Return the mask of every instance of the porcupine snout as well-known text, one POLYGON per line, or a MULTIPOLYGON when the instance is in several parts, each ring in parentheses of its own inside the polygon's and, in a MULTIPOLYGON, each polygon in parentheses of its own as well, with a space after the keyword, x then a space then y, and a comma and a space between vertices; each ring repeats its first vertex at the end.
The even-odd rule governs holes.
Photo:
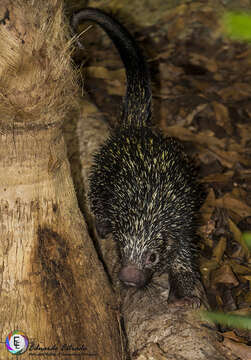
POLYGON ((127 265, 125 265, 120 271, 118 276, 121 281, 125 284, 129 286, 133 286, 139 288, 145 286, 149 281, 151 277, 152 272, 148 269, 141 270, 136 267, 138 266, 131 264, 127 265))

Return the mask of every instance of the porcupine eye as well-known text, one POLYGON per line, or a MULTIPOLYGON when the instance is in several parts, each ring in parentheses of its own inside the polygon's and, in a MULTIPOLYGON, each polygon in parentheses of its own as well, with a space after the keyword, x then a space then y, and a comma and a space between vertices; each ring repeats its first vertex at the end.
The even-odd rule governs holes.
POLYGON ((156 264, 157 264, 157 263, 159 259, 159 257, 157 253, 155 252, 149 252, 146 257, 145 265, 146 263, 146 265, 150 265, 152 266, 156 264))

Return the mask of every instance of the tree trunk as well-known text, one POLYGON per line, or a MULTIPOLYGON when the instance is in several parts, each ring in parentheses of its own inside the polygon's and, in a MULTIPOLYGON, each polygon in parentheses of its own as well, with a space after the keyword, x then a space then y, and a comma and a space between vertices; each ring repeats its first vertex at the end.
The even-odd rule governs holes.
POLYGON ((119 331, 119 323, 116 312, 116 304, 109 282, 86 230, 86 226, 78 207, 67 158, 66 149, 61 127, 63 119, 66 115, 76 113, 74 99, 76 95, 74 75, 70 66, 69 46, 66 35, 61 2, 57 0, 45 1, 19 0, 2 0, 0 6, 0 145, 1 152, 0 169, 0 212, 1 216, 0 273, 0 352, 0 359, 13 359, 13 355, 7 352, 4 343, 6 336, 13 330, 22 330, 29 337, 30 346, 21 359, 30 359, 33 355, 45 355, 46 350, 59 359, 69 359, 71 353, 75 353, 74 359, 123 359, 123 340, 119 331))

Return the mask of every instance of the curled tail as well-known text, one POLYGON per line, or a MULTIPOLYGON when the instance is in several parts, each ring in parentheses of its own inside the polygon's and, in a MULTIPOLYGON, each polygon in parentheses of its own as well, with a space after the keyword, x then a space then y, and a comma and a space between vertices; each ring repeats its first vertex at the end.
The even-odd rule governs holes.
POLYGON ((79 24, 85 21, 90 21, 98 24, 108 35, 114 43, 124 64, 126 70, 127 86, 122 115, 122 124, 125 126, 136 126, 141 127, 151 122, 151 92, 149 72, 146 62, 138 46, 133 38, 126 29, 109 15, 100 10, 90 8, 86 8, 77 12, 72 16, 71 23, 72 28, 76 33, 79 24))

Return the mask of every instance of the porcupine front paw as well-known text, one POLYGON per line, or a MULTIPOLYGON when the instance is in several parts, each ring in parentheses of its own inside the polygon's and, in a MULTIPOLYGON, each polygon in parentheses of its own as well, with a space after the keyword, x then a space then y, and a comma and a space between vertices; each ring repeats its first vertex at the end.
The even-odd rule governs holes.
POLYGON ((184 272, 180 271, 179 273, 172 273, 171 280, 171 291, 175 294, 171 298, 171 306, 178 307, 190 307, 195 309, 200 307, 201 303, 201 300, 199 296, 199 293, 196 288, 196 284, 199 280, 193 272, 184 272))
POLYGON ((107 236, 111 231, 111 226, 109 221, 108 220, 100 219, 96 218, 95 221, 95 226, 97 233, 100 238, 106 238, 107 236))

